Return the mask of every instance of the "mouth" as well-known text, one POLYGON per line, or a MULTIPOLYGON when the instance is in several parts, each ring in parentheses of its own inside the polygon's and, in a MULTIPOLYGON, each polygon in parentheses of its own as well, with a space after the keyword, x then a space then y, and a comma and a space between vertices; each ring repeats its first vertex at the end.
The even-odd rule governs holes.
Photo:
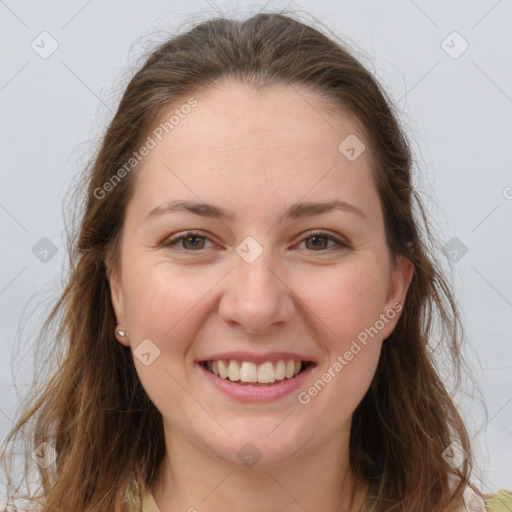
POLYGON ((250 361, 240 361, 232 359, 230 360, 212 360, 200 361, 199 364, 206 370, 220 379, 242 386, 270 387, 280 383, 293 380, 299 375, 317 364, 310 361, 299 361, 291 359, 283 359, 275 361, 267 361, 261 364, 257 364, 250 361))

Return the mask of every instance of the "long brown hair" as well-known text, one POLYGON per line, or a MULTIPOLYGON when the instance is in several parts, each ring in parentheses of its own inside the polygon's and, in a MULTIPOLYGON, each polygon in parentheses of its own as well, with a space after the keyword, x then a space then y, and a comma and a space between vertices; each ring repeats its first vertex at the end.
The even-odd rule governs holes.
POLYGON ((460 372, 462 330, 456 303, 433 252, 431 228, 420 198, 411 183, 412 152, 391 102, 371 74, 338 40, 286 13, 259 13, 242 22, 221 18, 207 20, 157 46, 130 81, 96 155, 84 176, 82 189, 87 188, 82 217, 76 234, 70 237, 70 273, 67 285, 45 324, 44 329, 56 326, 52 341, 62 355, 57 368, 42 390, 35 392, 8 438, 8 442, 29 425, 30 451, 45 441, 55 449, 58 458, 47 469, 39 468, 42 492, 34 500, 43 505, 43 511, 126 511, 125 498, 134 481, 143 492, 165 452, 162 416, 147 396, 137 376, 131 351, 114 339, 115 320, 105 266, 106 258, 116 259, 125 206, 133 189, 134 170, 124 174, 106 194, 98 193, 147 137, 150 126, 172 105, 229 77, 258 88, 282 84, 313 89, 328 100, 335 114, 340 107, 360 121, 374 156, 373 171, 384 215, 387 242, 393 258, 406 257, 414 264, 414 275, 397 326, 382 347, 381 358, 372 384, 353 416, 350 444, 351 466, 371 484, 370 506, 376 511, 456 511, 470 474, 472 457, 466 429, 433 361, 432 341, 445 344, 452 356, 454 373, 460 372), (469 455, 456 470, 443 459, 443 453, 455 439, 469 455))

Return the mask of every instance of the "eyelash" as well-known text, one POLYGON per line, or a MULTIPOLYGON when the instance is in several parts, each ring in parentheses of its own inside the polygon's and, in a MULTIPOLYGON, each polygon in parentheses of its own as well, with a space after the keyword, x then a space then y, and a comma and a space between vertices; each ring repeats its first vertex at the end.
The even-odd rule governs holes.
MULTIPOLYGON (((208 237, 199 232, 194 231, 190 231, 183 234, 173 235, 164 239, 160 246, 166 248, 179 252, 186 253, 192 253, 196 252, 199 253, 205 249, 200 249, 196 251, 186 249, 182 247, 178 247, 177 244, 181 241, 187 238, 195 237, 208 239, 208 237)), ((334 250, 340 250, 348 248, 348 244, 344 242, 324 231, 315 231, 306 233, 299 243, 301 243, 316 236, 321 236, 327 238, 327 239, 336 243, 338 247, 327 249, 321 249, 317 251, 312 250, 309 252, 328 252, 334 250)))

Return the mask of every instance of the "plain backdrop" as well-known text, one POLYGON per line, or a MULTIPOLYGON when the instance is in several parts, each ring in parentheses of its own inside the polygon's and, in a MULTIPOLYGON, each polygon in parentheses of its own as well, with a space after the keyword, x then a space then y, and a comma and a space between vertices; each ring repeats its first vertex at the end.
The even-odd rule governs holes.
POLYGON ((321 0, 294 2, 243 3, 232 1, 129 1, 125 0, 37 1, 0 0, 0 230, 1 236, 0 273, 0 434, 3 438, 15 418, 18 405, 27 392, 38 361, 31 358, 45 314, 60 290, 66 258, 63 207, 71 185, 94 151, 98 138, 117 107, 121 91, 144 52, 185 25, 219 14, 242 19, 265 8, 270 11, 286 7, 309 13, 339 36, 346 39, 383 84, 401 114, 415 153, 415 180, 439 236, 436 250, 445 269, 449 272, 463 316, 466 339, 465 352, 477 382, 465 379, 455 395, 471 434, 477 456, 475 482, 485 493, 512 487, 512 274, 510 267, 512 240, 512 183, 511 160, 512 132, 512 0, 477 0, 452 1, 400 0, 377 1, 321 0))

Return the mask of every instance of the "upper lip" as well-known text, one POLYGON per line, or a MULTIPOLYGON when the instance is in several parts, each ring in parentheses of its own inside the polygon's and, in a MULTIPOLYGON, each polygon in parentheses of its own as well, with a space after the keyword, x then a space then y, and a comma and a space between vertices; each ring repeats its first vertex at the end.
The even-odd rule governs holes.
POLYGON ((197 360, 200 362, 222 360, 232 360, 252 362, 256 364, 262 364, 268 361, 290 360, 308 362, 314 362, 312 358, 295 353, 289 352, 270 352, 262 354, 258 354, 246 351, 231 351, 233 352, 228 352, 213 354, 207 357, 197 360))

